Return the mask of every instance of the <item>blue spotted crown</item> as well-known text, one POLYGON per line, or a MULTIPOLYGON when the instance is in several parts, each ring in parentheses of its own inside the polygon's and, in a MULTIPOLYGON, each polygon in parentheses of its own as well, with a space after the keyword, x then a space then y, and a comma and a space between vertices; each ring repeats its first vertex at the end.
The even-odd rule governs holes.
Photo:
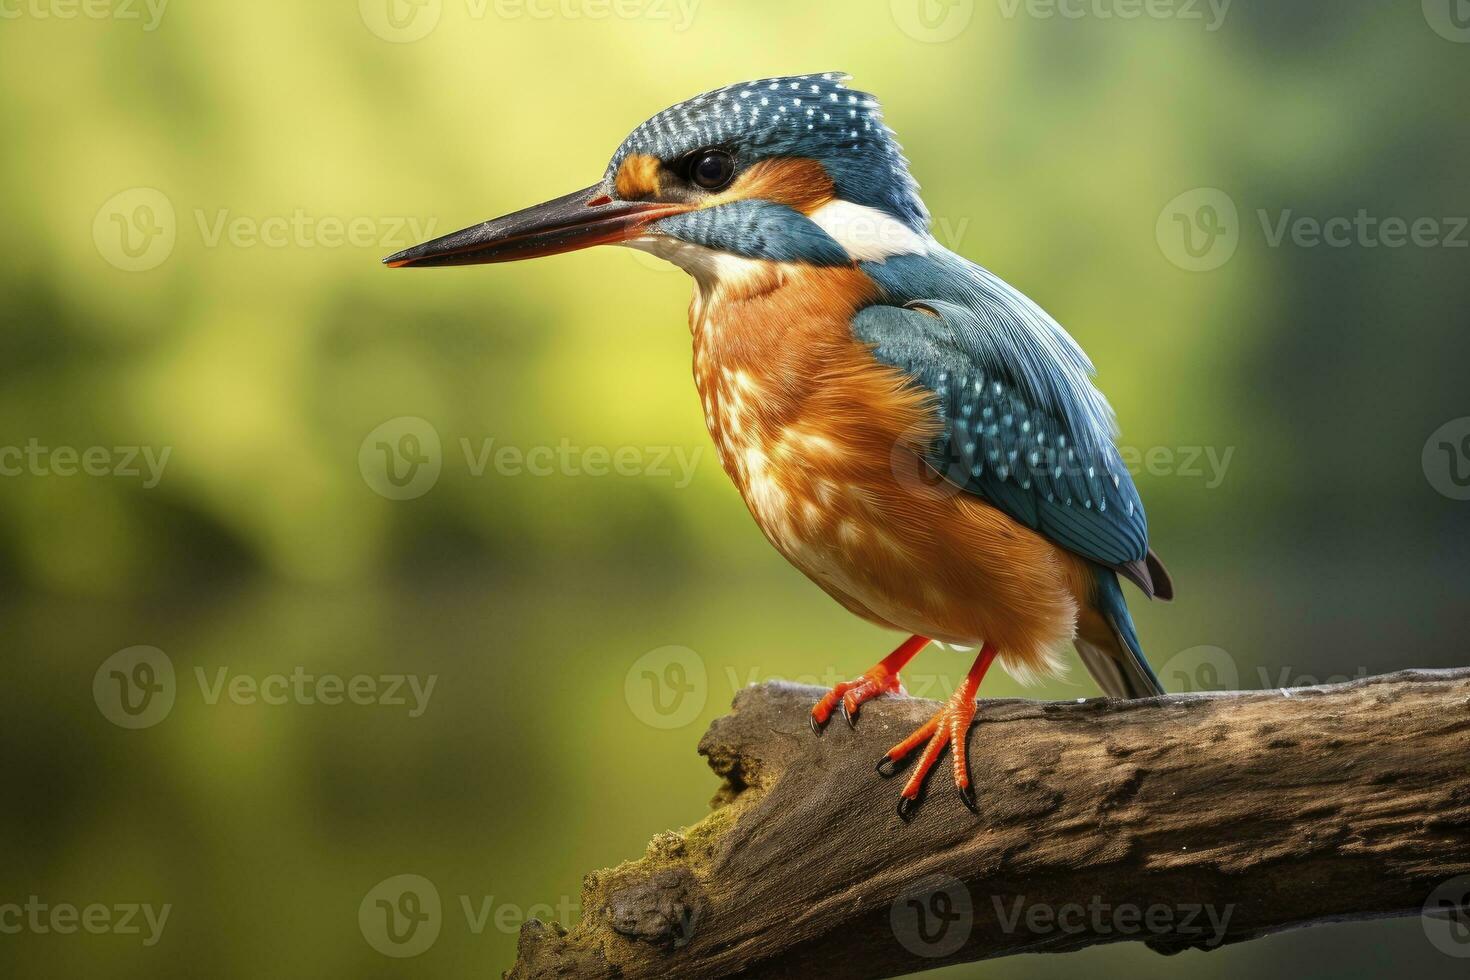
POLYGON ((839 198, 886 211, 920 232, 927 231, 929 217, 894 134, 883 122, 880 104, 868 93, 847 89, 845 73, 830 72, 817 75, 789 76, 739 83, 708 92, 659 112, 632 131, 612 157, 606 174, 611 178, 630 154, 648 154, 668 163, 703 147, 720 146, 733 154, 741 165, 772 157, 808 158, 821 162, 835 182, 839 198))

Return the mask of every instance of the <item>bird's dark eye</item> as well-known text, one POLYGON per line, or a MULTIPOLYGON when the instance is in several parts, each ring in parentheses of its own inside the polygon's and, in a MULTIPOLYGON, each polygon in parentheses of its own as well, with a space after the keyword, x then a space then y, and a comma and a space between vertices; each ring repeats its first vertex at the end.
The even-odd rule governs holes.
POLYGON ((699 152, 693 156, 689 173, 691 181, 700 187, 709 190, 716 190, 728 184, 734 173, 734 162, 731 156, 723 151, 713 150, 699 152))

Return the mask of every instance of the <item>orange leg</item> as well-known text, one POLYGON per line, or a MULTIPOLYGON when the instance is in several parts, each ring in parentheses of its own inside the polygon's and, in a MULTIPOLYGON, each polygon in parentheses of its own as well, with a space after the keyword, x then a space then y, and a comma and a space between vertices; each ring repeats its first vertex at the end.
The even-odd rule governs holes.
POLYGON ((927 776, 946 748, 952 748, 955 786, 962 801, 973 812, 978 813, 975 795, 970 783, 966 753, 968 734, 976 712, 975 696, 981 681, 999 651, 988 642, 982 648, 965 679, 943 708, 932 718, 907 738, 889 750, 877 766, 878 772, 886 778, 896 774, 902 767, 898 765, 922 745, 926 746, 916 769, 901 792, 898 813, 905 822, 913 818, 927 776))
POLYGON ((930 641, 925 637, 913 635, 888 656, 856 680, 838 684, 813 707, 810 720, 813 732, 820 735, 835 709, 840 705, 842 714, 850 727, 854 727, 856 715, 861 704, 884 693, 905 694, 898 674, 930 641))

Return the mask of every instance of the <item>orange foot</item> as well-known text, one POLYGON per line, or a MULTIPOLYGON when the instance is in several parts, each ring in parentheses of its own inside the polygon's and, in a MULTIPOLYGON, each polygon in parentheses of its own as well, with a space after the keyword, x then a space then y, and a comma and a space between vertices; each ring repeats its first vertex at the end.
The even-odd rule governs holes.
POLYGON ((906 695, 898 673, 929 641, 926 637, 913 636, 886 658, 854 681, 839 683, 813 707, 810 718, 811 728, 816 735, 821 734, 835 709, 840 706, 842 715, 850 727, 855 727, 855 720, 860 704, 886 693, 906 695))
POLYGON ((907 738, 889 750, 877 765, 877 772, 887 779, 903 769, 902 763, 921 745, 926 745, 917 767, 900 794, 898 814, 906 822, 911 820, 918 806, 926 778, 947 747, 952 749, 954 778, 957 792, 966 807, 978 815, 978 809, 967 766, 967 738, 976 713, 975 695, 986 671, 998 651, 988 643, 982 649, 968 675, 943 708, 907 738))

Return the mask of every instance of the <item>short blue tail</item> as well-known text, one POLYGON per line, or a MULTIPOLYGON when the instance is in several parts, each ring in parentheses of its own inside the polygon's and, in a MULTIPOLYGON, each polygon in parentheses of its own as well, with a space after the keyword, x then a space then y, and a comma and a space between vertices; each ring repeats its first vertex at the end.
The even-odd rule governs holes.
POLYGON ((1128 699, 1146 698, 1165 694, 1164 688, 1145 657, 1116 574, 1111 569, 1097 568, 1096 607, 1110 627, 1114 642, 1105 647, 1078 636, 1075 642, 1080 657, 1094 679, 1109 697, 1128 699))

